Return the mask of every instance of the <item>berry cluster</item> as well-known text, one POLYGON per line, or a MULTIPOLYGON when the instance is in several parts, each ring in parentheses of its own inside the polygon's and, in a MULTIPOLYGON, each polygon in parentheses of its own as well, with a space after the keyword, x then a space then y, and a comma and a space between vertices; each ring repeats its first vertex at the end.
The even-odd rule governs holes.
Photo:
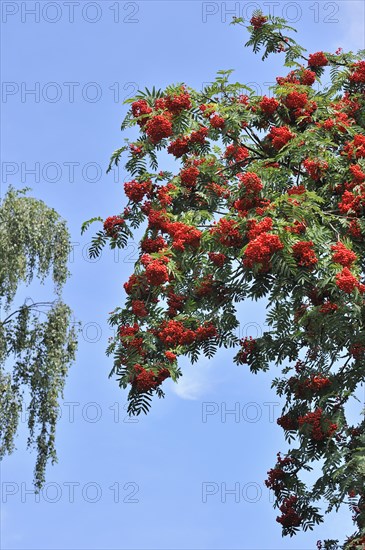
POLYGON ((162 368, 156 376, 153 371, 149 371, 144 368, 141 365, 137 364, 134 367, 135 375, 131 382, 132 386, 136 391, 141 393, 151 391, 149 390, 154 389, 162 383, 166 378, 170 377, 170 373, 168 369, 162 368))
POLYGON ((252 358, 255 349, 256 343, 256 341, 251 337, 244 337, 246 338, 240 340, 241 349, 240 350, 237 355, 236 354, 235 361, 239 364, 248 364, 252 358))
POLYGON ((317 258, 313 249, 314 244, 313 241, 299 241, 292 247, 294 256, 296 259, 299 266, 311 268, 318 263, 318 258, 317 258))
POLYGON ((124 219, 119 216, 112 216, 105 219, 103 226, 104 230, 107 236, 111 238, 116 238, 118 235, 121 227, 124 223, 124 219))
POLYGON ((297 495, 292 495, 292 496, 285 498, 282 505, 279 508, 283 515, 277 517, 276 521, 282 524, 284 528, 293 527, 298 527, 301 523, 302 519, 296 510, 296 506, 298 499, 297 495))
POLYGON ((305 415, 298 418, 299 427, 309 428, 309 434, 311 438, 315 441, 323 441, 323 440, 331 437, 338 427, 336 423, 332 423, 328 418, 323 417, 323 412, 321 408, 317 408, 314 412, 310 412, 305 415))

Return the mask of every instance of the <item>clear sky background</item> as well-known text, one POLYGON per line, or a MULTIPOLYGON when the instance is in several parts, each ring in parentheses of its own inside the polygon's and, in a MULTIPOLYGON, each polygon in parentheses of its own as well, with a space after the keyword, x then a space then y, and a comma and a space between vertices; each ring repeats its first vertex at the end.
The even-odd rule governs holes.
MULTIPOLYGON (((282 430, 276 423, 282 406, 270 385, 276 370, 255 376, 232 362, 233 351, 220 351, 213 360, 203 359, 193 366, 182 360, 184 376, 178 386, 165 381, 166 399, 155 401, 149 416, 130 420, 125 416, 126 395, 108 375, 113 361, 104 354, 111 332, 106 322, 109 312, 124 302, 123 284, 132 270, 137 251, 137 241, 117 256, 105 249, 99 261, 89 262, 86 250, 93 231, 80 237, 81 222, 97 215, 104 217, 119 213, 126 203, 121 186, 127 175, 123 170, 104 175, 111 153, 123 143, 120 125, 126 110, 121 102, 141 88, 182 82, 199 89, 221 69, 236 69, 233 79, 252 85, 262 94, 278 75, 286 75, 280 55, 264 63, 243 45, 247 38, 242 28, 229 26, 232 15, 250 16, 255 6, 287 18, 299 30, 297 40, 311 52, 364 49, 364 4, 360 1, 233 2, 163 1, 2 2, 2 194, 9 185, 32 188, 32 194, 56 209, 68 223, 75 248, 69 262, 72 273, 64 295, 83 327, 76 361, 67 381, 57 436, 59 463, 47 469, 47 483, 37 502, 31 487, 35 455, 26 451, 25 416, 17 441, 18 451, 3 462, 1 469, 1 549, 257 549, 314 549, 318 538, 342 538, 354 532, 349 512, 327 516, 325 525, 291 539, 282 539, 271 496, 264 484, 267 470, 274 465, 277 451, 286 449, 282 430)), ((257 336, 265 327, 263 304, 249 304, 242 307, 241 335, 257 336)), ((22 293, 36 300, 48 293, 35 285, 22 293)))

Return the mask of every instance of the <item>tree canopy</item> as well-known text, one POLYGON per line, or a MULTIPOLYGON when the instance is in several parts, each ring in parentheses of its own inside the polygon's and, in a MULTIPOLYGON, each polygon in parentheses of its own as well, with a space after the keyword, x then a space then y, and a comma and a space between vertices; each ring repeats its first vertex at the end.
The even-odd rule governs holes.
POLYGON ((36 489, 40 488, 45 480, 45 471, 48 461, 56 462, 55 438, 56 424, 59 412, 58 401, 62 394, 69 367, 74 358, 77 344, 76 325, 72 320, 72 311, 61 299, 62 288, 69 274, 67 265, 70 249, 70 237, 65 223, 55 211, 40 200, 27 196, 27 190, 17 191, 10 187, 0 206, 0 297, 4 315, 0 323, 0 458, 13 452, 22 409, 26 405, 29 432, 28 447, 35 447, 37 454, 34 478, 36 489), (29 285, 35 277, 43 283, 50 274, 55 286, 54 300, 37 302, 30 298, 17 305, 17 292, 22 284, 29 285))
MULTIPOLYGON (((177 361, 182 354, 196 362, 201 352, 210 359, 219 347, 237 347, 235 362, 258 374, 273 365, 281 366, 281 373, 271 384, 286 399, 279 423, 289 444, 296 443, 283 455, 279 452, 274 467, 269 471, 266 485, 274 491, 283 535, 295 535, 299 529, 312 529, 324 519, 318 501, 327 500, 327 512, 347 503, 352 511, 357 531, 343 544, 345 549, 361 549, 365 541, 365 459, 364 420, 353 426, 347 419, 346 407, 364 382, 365 342, 364 270, 365 202, 365 52, 320 51, 309 54, 290 35, 293 30, 283 19, 256 12, 247 26, 250 36, 246 45, 263 54, 262 60, 273 54, 283 55, 288 74, 278 77, 268 96, 260 96, 240 82, 231 82, 231 70, 219 72, 214 82, 198 92, 182 82, 165 88, 141 91, 132 100, 121 130, 139 126, 139 138, 113 152, 109 169, 127 154, 126 168, 132 179, 123 185, 129 202, 125 210, 106 219, 93 241, 89 254, 96 257, 107 241, 112 248, 125 246, 134 229, 144 223, 145 233, 139 244, 140 254, 133 273, 125 284, 126 302, 111 314, 110 323, 119 333, 107 350, 116 356, 111 374, 117 376, 121 388, 129 388, 129 413, 148 412, 153 396, 163 397, 162 382, 170 376, 176 382, 182 373, 177 361), (259 338, 238 339, 236 303, 246 300, 266 300, 268 330, 259 338), (310 486, 299 477, 320 461, 319 478, 310 486), (175 173, 160 168, 168 154, 177 159, 175 173), (330 85, 322 85, 322 76, 330 76, 330 85)), ((337 548, 338 541, 328 539, 317 548, 337 548)), ((232 22, 246 26, 242 18, 232 22)))

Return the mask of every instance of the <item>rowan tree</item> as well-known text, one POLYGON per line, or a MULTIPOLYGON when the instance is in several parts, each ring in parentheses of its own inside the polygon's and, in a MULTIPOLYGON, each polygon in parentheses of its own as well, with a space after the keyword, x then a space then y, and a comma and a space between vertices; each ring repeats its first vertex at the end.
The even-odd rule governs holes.
POLYGON ((41 201, 25 195, 28 190, 17 191, 10 187, 0 206, 0 302, 4 312, 0 324, 0 459, 15 450, 15 439, 22 413, 26 413, 29 431, 28 446, 36 449, 37 456, 34 474, 35 487, 39 491, 45 480, 45 470, 49 459, 53 464, 57 459, 55 444, 56 421, 59 415, 59 399, 62 394, 69 367, 75 357, 77 325, 72 320, 70 308, 62 301, 61 292, 69 274, 67 265, 70 249, 70 237, 65 223, 54 210, 41 201), (17 294, 36 277, 43 283, 50 274, 55 286, 55 299, 51 301, 34 301, 31 297, 21 301, 17 294))
MULTIPOLYGON (((231 71, 219 71, 215 81, 199 92, 180 82, 163 90, 141 90, 133 100, 121 129, 139 126, 139 138, 112 153, 109 169, 127 153, 126 169, 132 178, 123 187, 129 202, 124 211, 103 221, 97 217, 84 224, 83 231, 97 218, 104 223, 90 247, 90 256, 97 256, 107 241, 112 248, 125 246, 135 229, 142 225, 146 229, 139 245, 140 254, 132 275, 124 285, 127 300, 110 315, 110 324, 117 329, 117 336, 106 352, 115 356, 112 374, 117 376, 121 388, 129 388, 129 413, 148 412, 153 395, 163 397, 162 382, 170 376, 175 382, 182 374, 177 361, 182 354, 195 363, 201 353, 210 359, 219 347, 237 347, 235 362, 257 373, 277 364, 282 373, 271 382, 279 396, 285 397, 285 406, 278 421, 289 444, 296 444, 284 454, 279 453, 265 483, 275 494, 283 536, 314 528, 324 518, 317 501, 327 501, 326 513, 347 503, 353 512, 356 531, 341 547, 360 550, 365 545, 364 420, 353 426, 347 420, 346 407, 364 382, 365 344, 364 268, 365 204, 365 52, 320 51, 309 54, 292 37, 285 20, 255 12, 247 27, 250 37, 246 45, 263 52, 262 59, 279 54, 290 73, 278 77, 268 96, 260 96, 243 84, 230 81, 231 71), (267 305, 267 329, 260 338, 238 338, 236 304, 245 300, 262 300, 267 305), (317 480, 310 487, 300 477, 320 461, 317 480), (160 169, 167 154, 176 158, 176 173, 160 169), (323 75, 330 76, 330 85, 322 84, 323 75)), ((339 541, 329 540, 317 543, 317 548, 336 549, 339 541)), ((233 23, 245 26, 244 20, 235 18, 233 23)))

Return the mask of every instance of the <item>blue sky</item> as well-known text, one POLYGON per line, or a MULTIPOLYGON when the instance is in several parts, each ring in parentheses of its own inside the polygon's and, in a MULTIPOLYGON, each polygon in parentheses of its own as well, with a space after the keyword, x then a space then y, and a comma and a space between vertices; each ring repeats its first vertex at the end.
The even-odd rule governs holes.
MULTIPOLYGON (((125 413, 126 394, 108 376, 112 360, 104 355, 108 339, 112 334, 106 322, 109 312, 124 301, 123 283, 133 269, 138 240, 117 256, 105 250, 98 261, 90 263, 85 252, 92 233, 80 237, 81 222, 97 214, 103 217, 120 212, 126 203, 121 186, 127 175, 123 170, 104 175, 111 153, 123 143, 120 124, 126 109, 121 102, 146 86, 161 87, 183 81, 195 89, 212 80, 219 69, 236 69, 233 78, 264 91, 277 75, 286 73, 279 58, 263 63, 242 45, 247 39, 241 28, 227 25, 233 15, 250 15, 254 6, 287 18, 298 30, 298 41, 310 51, 364 48, 364 5, 361 1, 233 2, 176 1, 80 2, 2 2, 2 194, 9 185, 32 188, 32 194, 56 209, 68 222, 75 250, 69 261, 72 274, 64 294, 83 328, 77 356, 66 385, 57 437, 59 464, 48 468, 46 485, 37 502, 32 491, 32 474, 35 457, 25 450, 26 436, 24 418, 17 441, 18 451, 1 465, 1 549, 271 549, 313 549, 318 538, 343 538, 352 532, 352 522, 347 512, 327 517, 325 525, 291 539, 282 539, 271 497, 263 482, 278 450, 286 448, 281 428, 275 424, 280 411, 279 400, 269 387, 276 370, 255 376, 232 363, 233 352, 221 350, 211 362, 203 358, 193 366, 182 360, 184 377, 176 387, 167 381, 165 401, 156 401, 148 417, 129 420, 125 413)), ((264 306, 260 304, 242 306, 241 335, 257 335, 264 327, 264 306)), ((31 295, 34 300, 45 295, 45 290, 33 285, 31 295)))

